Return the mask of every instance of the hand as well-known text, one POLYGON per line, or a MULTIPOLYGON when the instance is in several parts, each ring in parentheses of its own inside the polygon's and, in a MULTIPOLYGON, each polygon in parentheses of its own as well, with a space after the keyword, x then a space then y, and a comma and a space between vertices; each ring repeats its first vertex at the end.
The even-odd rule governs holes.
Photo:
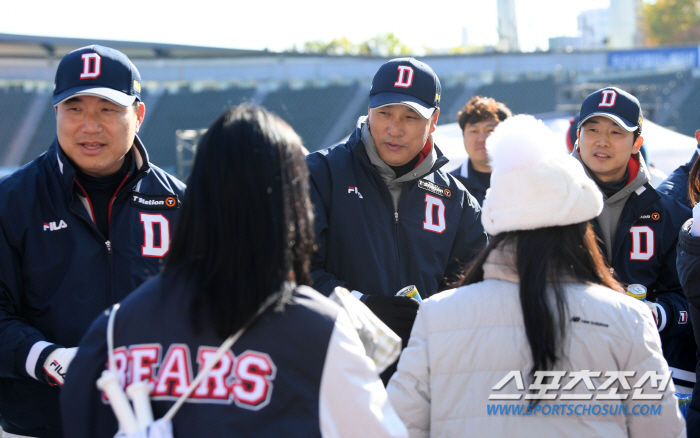
POLYGON ((659 317, 659 313, 658 304, 651 302, 647 301, 643 302, 648 306, 652 313, 657 328, 658 330, 660 322, 659 317))
POLYGON ((381 296, 369 295, 365 301, 365 303, 370 310, 402 339, 404 346, 407 344, 414 321, 418 312, 419 304, 417 300, 404 296, 381 296))
POLYGON ((74 347, 72 348, 59 348, 53 351, 47 358, 43 367, 46 374, 48 383, 52 386, 58 385, 63 386, 69 365, 77 353, 78 347, 74 347))

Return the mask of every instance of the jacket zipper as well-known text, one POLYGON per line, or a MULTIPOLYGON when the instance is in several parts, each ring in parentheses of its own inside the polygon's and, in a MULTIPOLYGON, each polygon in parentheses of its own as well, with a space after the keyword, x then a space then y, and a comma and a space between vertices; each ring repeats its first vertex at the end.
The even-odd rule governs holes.
POLYGON ((399 240, 398 236, 399 226, 399 221, 398 212, 395 212, 394 215, 395 219, 394 223, 395 233, 395 240, 399 265, 400 267, 401 261, 401 254, 399 246, 399 240))
POLYGON ((124 179, 120 184, 110 200, 108 208, 108 236, 110 236, 105 243, 107 251, 108 270, 107 293, 108 301, 107 306, 110 306, 115 303, 112 291, 113 268, 112 253, 112 247, 110 239, 111 237, 111 220, 112 208, 117 197, 122 187, 129 178, 131 174, 127 174, 124 179))
POLYGON ((112 305, 114 302, 114 298, 112 295, 112 253, 112 249, 110 240, 107 240, 105 243, 107 254, 108 273, 109 277, 107 283, 107 307, 112 305))

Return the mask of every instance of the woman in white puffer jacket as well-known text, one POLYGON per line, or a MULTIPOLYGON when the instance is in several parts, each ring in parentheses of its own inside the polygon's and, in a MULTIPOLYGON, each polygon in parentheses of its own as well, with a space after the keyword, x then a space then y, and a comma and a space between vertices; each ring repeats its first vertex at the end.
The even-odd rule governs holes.
POLYGON ((668 366, 662 354, 660 340, 651 312, 645 304, 626 295, 609 272, 596 243, 595 235, 588 221, 600 214, 604 200, 594 183, 587 178, 580 164, 562 152, 546 127, 531 116, 516 116, 501 123, 486 143, 493 170, 490 189, 484 203, 482 221, 487 232, 495 237, 466 274, 461 287, 435 295, 421 305, 409 343, 388 386, 389 398, 413 437, 676 437, 685 436, 685 424, 678 409, 668 366), (639 395, 657 397, 644 400, 639 395))

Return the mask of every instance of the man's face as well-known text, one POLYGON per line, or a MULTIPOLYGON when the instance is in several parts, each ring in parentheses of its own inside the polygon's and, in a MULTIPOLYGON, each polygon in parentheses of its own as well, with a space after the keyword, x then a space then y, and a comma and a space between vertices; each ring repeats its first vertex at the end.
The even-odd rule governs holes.
POLYGON ((145 115, 145 106, 141 104, 136 112, 133 106, 123 107, 105 99, 95 96, 81 95, 60 103, 56 107, 57 133, 60 146, 66 155, 85 173, 94 177, 104 177, 115 173, 121 168, 126 154, 132 147, 135 135, 138 131, 145 115))
POLYGON ((579 131, 579 146, 581 159, 597 178, 604 182, 616 181, 623 178, 631 155, 639 151, 644 139, 640 136, 634 141, 634 133, 627 131, 605 116, 597 116, 586 121, 579 131))
POLYGON ((430 119, 424 119, 417 113, 409 107, 401 104, 395 104, 382 107, 369 109, 369 126, 372 137, 375 142, 379 156, 385 163, 391 166, 401 166, 412 160, 423 148, 431 133, 435 130, 439 113, 438 108, 430 119))
POLYGON ((478 171, 487 172, 491 171, 488 161, 488 157, 485 144, 486 140, 491 134, 499 122, 498 119, 490 118, 473 124, 467 123, 464 128, 463 133, 464 147, 474 168, 478 171))

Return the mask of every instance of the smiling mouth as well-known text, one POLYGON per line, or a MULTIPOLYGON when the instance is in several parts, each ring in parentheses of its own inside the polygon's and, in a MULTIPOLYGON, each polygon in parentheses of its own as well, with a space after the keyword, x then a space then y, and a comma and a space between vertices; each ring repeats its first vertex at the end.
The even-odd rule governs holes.
POLYGON ((80 143, 80 146, 89 150, 96 150, 104 146, 103 145, 102 143, 95 143, 91 142, 89 143, 80 143))
POLYGON ((593 153, 594 157, 601 158, 610 158, 610 156, 606 154, 600 153, 593 153))

